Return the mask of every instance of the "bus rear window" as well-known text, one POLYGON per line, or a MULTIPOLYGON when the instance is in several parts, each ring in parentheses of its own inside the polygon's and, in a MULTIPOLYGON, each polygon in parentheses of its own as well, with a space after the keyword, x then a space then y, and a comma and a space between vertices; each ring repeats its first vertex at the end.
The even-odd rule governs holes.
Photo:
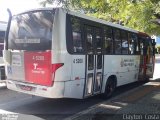
POLYGON ((8 40, 8 49, 19 50, 50 50, 51 48, 52 32, 54 13, 53 11, 43 10, 44 11, 40 10, 42 11, 29 12, 22 14, 16 15, 18 16, 13 16, 11 23, 11 25, 8 40))

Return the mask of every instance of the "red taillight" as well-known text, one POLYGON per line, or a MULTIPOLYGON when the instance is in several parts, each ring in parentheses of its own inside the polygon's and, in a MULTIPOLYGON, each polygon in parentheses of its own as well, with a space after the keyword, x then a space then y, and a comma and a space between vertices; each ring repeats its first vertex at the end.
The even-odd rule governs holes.
POLYGON ((56 70, 64 65, 64 63, 58 63, 56 64, 52 64, 52 72, 56 72, 56 70))
POLYGON ((54 85, 55 74, 56 70, 63 66, 65 64, 63 63, 59 63, 55 64, 52 64, 52 74, 53 72, 52 77, 53 83, 54 85))

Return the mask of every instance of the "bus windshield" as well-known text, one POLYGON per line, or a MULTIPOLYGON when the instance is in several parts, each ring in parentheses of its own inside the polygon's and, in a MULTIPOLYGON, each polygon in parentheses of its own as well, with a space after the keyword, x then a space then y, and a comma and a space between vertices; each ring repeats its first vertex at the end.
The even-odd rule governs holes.
POLYGON ((11 23, 8 40, 8 49, 17 50, 27 50, 31 51, 38 50, 42 51, 46 50, 50 50, 51 48, 52 30, 53 24, 54 12, 52 11, 46 10, 43 10, 39 11, 35 11, 29 12, 22 14, 17 15, 12 17, 11 23))

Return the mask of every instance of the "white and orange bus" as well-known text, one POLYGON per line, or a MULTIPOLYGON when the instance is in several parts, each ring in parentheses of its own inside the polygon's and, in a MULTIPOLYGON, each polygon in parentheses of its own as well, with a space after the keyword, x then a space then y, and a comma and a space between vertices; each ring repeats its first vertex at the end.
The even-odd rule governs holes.
POLYGON ((44 8, 42 9, 31 10, 20 14, 12 16, 8 29, 5 42, 4 59, 6 64, 7 84, 8 89, 33 95, 51 98, 76 98, 81 99, 96 95, 101 94, 105 97, 111 96, 116 87, 136 81, 146 79, 153 76, 154 62, 154 50, 155 42, 148 35, 117 24, 115 24, 74 12, 60 8, 44 8))

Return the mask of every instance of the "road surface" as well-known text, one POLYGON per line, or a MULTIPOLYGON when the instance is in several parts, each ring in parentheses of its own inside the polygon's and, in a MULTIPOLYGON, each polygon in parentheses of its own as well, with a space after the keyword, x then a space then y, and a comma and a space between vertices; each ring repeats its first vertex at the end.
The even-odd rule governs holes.
MULTIPOLYGON (((14 113, 23 114, 23 117, 27 115, 31 115, 34 120, 38 119, 40 118, 50 120, 59 119, 57 120, 62 119, 66 117, 68 117, 72 115, 88 108, 101 102, 105 100, 100 97, 101 96, 97 96, 90 98, 82 100, 76 99, 51 99, 43 98, 35 96, 28 95, 21 93, 17 93, 17 92, 6 89, 0 89, 0 113, 14 113)), ((118 94, 124 93, 124 92, 136 87, 140 85, 139 83, 134 83, 129 85, 120 87, 116 90, 114 95, 113 97, 117 95, 118 94)))

